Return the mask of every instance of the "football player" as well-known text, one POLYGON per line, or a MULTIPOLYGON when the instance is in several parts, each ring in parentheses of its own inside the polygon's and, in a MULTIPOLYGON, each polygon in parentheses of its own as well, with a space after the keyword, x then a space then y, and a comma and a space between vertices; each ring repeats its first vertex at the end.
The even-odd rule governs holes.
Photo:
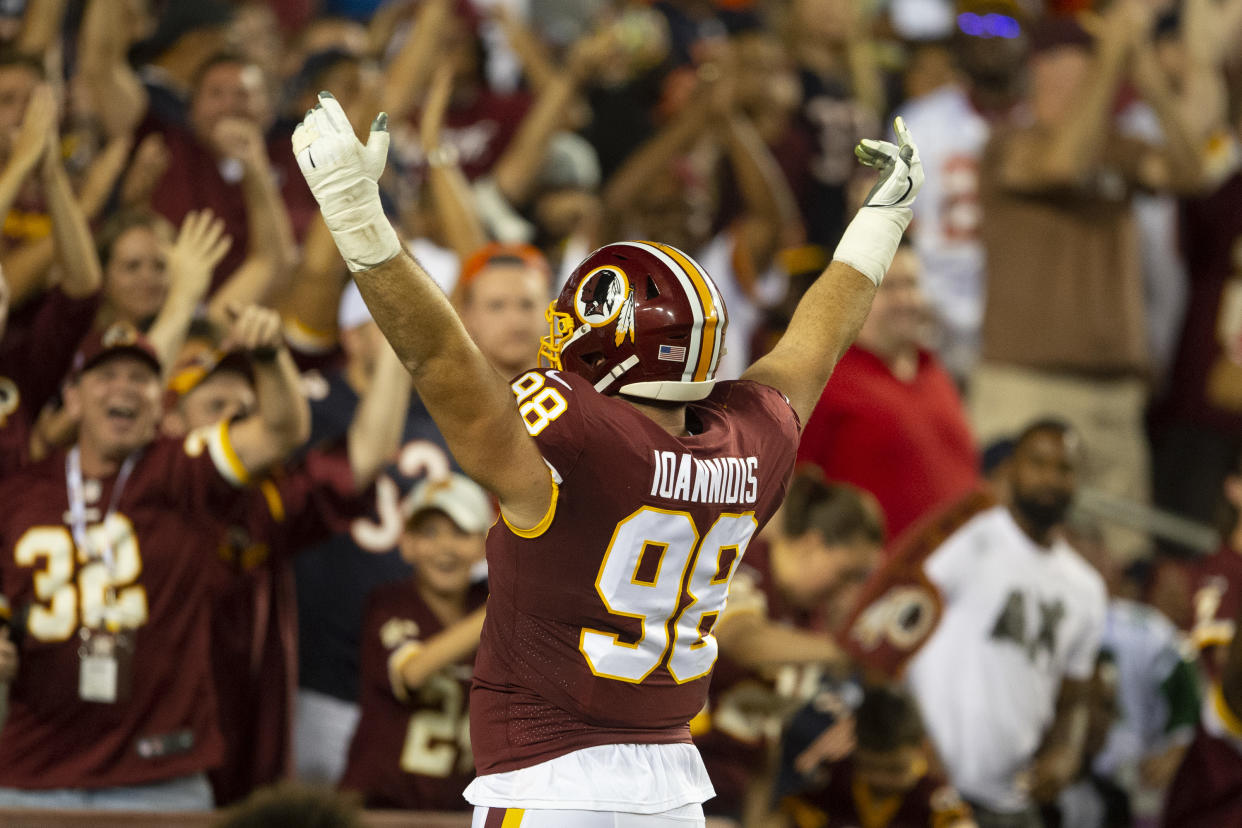
POLYGON ((259 307, 239 312, 228 337, 251 355, 258 401, 253 415, 190 433, 185 439, 157 439, 156 428, 161 406, 160 363, 149 341, 124 322, 88 336, 76 358, 73 378, 65 391, 66 407, 81 414, 77 443, 2 481, 0 496, 6 507, 0 519, 0 612, 21 635, 20 664, 10 690, 10 709, 0 742, 0 807, 208 810, 213 802, 204 771, 220 761, 222 748, 209 660, 210 589, 207 582, 226 519, 249 500, 249 479, 286 456, 307 437, 308 413, 292 360, 280 342, 280 317, 259 307))
POLYGON ((732 575, 751 537, 779 506, 792 466, 801 422, 809 415, 836 361, 856 334, 906 227, 923 176, 916 149, 899 121, 900 146, 868 139, 857 148, 861 161, 880 170, 879 180, 842 239, 833 262, 803 299, 783 339, 736 382, 715 383, 728 316, 712 278, 680 250, 650 241, 605 245, 580 263, 547 313, 552 328, 540 351, 548 366, 504 381, 472 342, 445 296, 404 249, 382 211, 377 184, 388 150, 387 116, 380 114, 363 146, 335 98, 323 94, 294 134, 294 152, 340 251, 386 337, 401 357, 462 470, 497 495, 502 519, 487 538, 491 589, 471 696, 471 737, 478 775, 466 792, 477 825, 557 826, 703 824, 701 803, 714 794, 686 723, 702 708, 717 648, 711 630, 724 605, 732 575))

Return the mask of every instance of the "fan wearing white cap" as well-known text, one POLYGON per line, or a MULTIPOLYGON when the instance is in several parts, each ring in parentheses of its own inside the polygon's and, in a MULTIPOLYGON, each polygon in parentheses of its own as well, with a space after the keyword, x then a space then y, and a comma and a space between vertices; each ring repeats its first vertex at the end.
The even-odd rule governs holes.
POLYGON ((372 592, 368 604, 362 641, 361 716, 352 744, 342 787, 363 793, 367 807, 444 810, 460 810, 468 806, 460 794, 473 776, 473 757, 469 744, 467 698, 474 657, 482 627, 487 587, 472 576, 484 556, 486 532, 497 516, 488 495, 465 475, 452 474, 448 479, 420 484, 408 500, 407 521, 400 545, 402 557, 415 569, 412 579, 381 586, 372 592))

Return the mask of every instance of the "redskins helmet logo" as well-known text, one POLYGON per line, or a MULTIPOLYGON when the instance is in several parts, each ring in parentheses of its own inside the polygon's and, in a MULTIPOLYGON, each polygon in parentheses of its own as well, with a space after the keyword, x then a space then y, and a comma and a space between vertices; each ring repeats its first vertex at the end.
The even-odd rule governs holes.
POLYGON ((574 298, 575 310, 579 319, 592 327, 600 327, 611 323, 620 313, 629 292, 629 282, 624 272, 612 265, 599 267, 589 272, 585 278, 581 280, 574 298))

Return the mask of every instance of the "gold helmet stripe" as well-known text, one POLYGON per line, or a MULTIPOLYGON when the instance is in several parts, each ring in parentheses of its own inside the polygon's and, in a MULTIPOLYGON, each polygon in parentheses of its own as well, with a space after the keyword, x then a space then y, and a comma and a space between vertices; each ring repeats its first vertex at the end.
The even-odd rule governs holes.
POLYGON ((662 251, 676 262, 686 273, 695 289, 703 308, 703 334, 693 379, 695 381, 706 381, 714 371, 720 350, 720 303, 714 288, 696 263, 675 247, 657 242, 648 243, 662 251))

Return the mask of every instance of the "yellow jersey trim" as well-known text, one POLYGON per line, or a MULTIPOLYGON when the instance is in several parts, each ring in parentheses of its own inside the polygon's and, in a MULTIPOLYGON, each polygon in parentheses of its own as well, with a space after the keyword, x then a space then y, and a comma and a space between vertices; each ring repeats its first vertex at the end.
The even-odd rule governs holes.
POLYGON ((1242 720, 1237 713, 1230 708, 1224 696, 1222 686, 1218 683, 1214 683, 1211 690, 1211 701, 1215 712, 1227 731, 1232 735, 1242 737, 1242 720))
POLYGON ((265 499, 271 515, 275 521, 279 523, 284 521, 286 516, 282 498, 278 488, 274 482, 269 478, 262 480, 259 487, 265 499))
POLYGON ((542 518, 535 526, 528 529, 524 529, 514 526, 501 511, 501 517, 509 530, 518 536, 527 539, 539 537, 547 531, 554 519, 559 495, 559 487, 556 482, 551 476, 551 472, 549 469, 549 476, 552 487, 552 494, 550 503, 546 512, 542 518))
POLYGON ((525 809, 506 808, 504 817, 502 821, 501 828, 519 828, 524 818, 525 809))
POLYGON ((287 340, 297 349, 305 353, 316 354, 330 352, 335 346, 338 339, 336 331, 322 331, 305 324, 294 316, 290 315, 283 318, 283 331, 287 340))

